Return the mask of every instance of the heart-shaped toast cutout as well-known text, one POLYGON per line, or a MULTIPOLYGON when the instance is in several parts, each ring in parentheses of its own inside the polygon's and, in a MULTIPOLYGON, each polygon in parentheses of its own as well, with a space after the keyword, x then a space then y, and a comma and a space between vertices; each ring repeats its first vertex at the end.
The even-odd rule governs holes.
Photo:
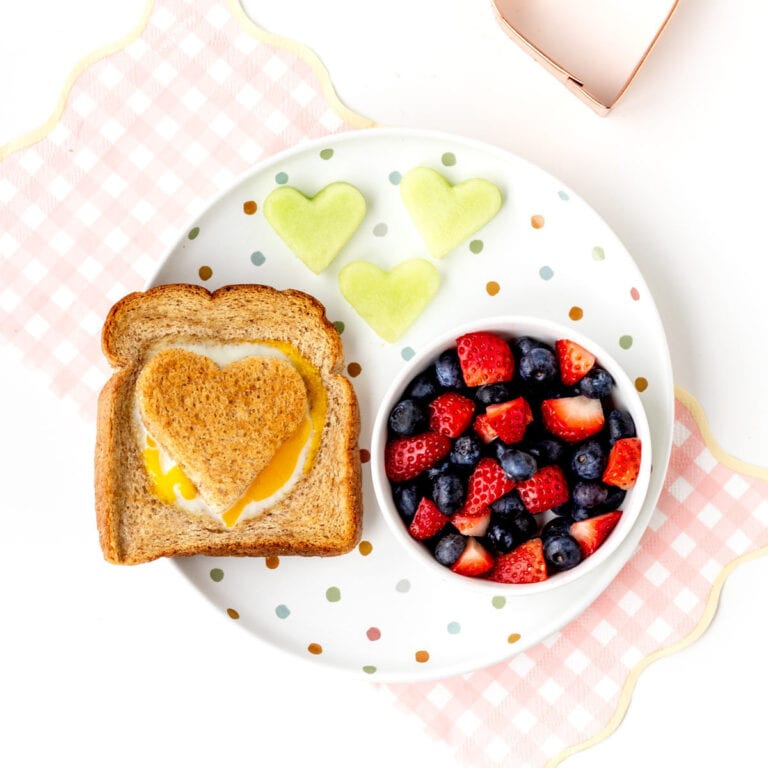
POLYGON ((402 336, 428 305, 438 290, 441 276, 435 266, 423 259, 411 259, 401 263, 388 272, 367 261, 357 261, 347 264, 339 273, 338 280, 340 291, 355 310, 379 336, 392 343, 402 336))
POLYGON ((317 274, 323 271, 340 252, 361 224, 366 212, 366 201, 357 188, 347 182, 334 182, 323 188, 313 197, 308 197, 294 187, 286 186, 279 187, 272 191, 264 201, 263 210, 265 218, 293 253, 308 267, 317 274))
POLYGON ((421 235, 431 255, 440 259, 477 231, 495 216, 502 204, 502 196, 499 188, 487 180, 477 178, 464 181, 454 186, 439 173, 430 168, 416 167, 404 175, 400 183, 402 200, 421 235))
POLYGON ((164 349, 150 359, 138 378, 137 395, 140 415, 147 430, 161 447, 174 459, 195 485, 201 496, 213 511, 221 513, 232 506, 247 489, 250 483, 270 461, 278 449, 297 429, 304 419, 308 408, 306 387, 298 371, 287 362, 276 357, 262 356, 247 357, 221 368, 209 358, 184 349, 164 349))

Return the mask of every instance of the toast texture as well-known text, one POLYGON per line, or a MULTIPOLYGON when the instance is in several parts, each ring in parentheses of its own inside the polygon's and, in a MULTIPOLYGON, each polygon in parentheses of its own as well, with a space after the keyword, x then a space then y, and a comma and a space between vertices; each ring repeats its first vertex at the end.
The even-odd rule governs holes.
POLYGON ((111 308, 102 331, 102 349, 114 372, 99 396, 95 460, 96 515, 100 542, 106 561, 130 565, 165 557, 200 555, 266 556, 271 555, 337 556, 352 549, 360 538, 362 523, 361 471, 358 444, 360 412, 352 385, 343 374, 343 348, 338 332, 326 318, 323 306, 309 294, 259 285, 229 285, 212 292, 192 284, 170 284, 127 295, 111 308), (256 515, 239 520, 230 528, 209 512, 191 511, 159 499, 144 463, 141 431, 145 427, 178 464, 213 511, 223 511, 237 499, 307 412, 307 390, 295 367, 278 357, 246 357, 221 367, 208 358, 184 350, 181 345, 236 345, 245 342, 288 343, 318 371, 327 403, 323 427, 311 464, 282 497, 256 515))

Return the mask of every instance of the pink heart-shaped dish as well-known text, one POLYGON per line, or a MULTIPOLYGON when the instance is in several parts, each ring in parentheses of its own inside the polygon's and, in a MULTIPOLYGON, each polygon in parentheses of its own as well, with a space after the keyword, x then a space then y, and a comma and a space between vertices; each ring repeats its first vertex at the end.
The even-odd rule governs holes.
POLYGON ((501 24, 505 31, 540 63, 601 115, 606 115, 626 91, 677 7, 679 0, 647 0, 639 3, 634 0, 577 0, 493 0, 501 24))

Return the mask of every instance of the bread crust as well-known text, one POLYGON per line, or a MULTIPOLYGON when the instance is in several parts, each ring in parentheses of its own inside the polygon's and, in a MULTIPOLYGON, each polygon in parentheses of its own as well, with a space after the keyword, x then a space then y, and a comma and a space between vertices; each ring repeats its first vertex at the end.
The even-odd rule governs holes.
POLYGON ((320 302, 306 293, 251 284, 225 286, 213 292, 192 284, 167 284, 127 295, 110 308, 102 332, 102 350, 115 371, 98 398, 95 462, 95 503, 100 544, 106 561, 130 565, 165 557, 200 555, 264 556, 271 555, 334 556, 351 550, 359 540, 362 529, 362 476, 358 444, 360 421, 358 402, 352 385, 343 374, 344 359, 341 339, 320 302), (184 341, 227 344, 248 341, 280 341, 292 344, 300 354, 318 369, 329 402, 321 440, 312 466, 282 499, 260 514, 228 528, 211 515, 197 515, 161 501, 152 491, 143 462, 133 418, 137 377, 153 347, 184 341))

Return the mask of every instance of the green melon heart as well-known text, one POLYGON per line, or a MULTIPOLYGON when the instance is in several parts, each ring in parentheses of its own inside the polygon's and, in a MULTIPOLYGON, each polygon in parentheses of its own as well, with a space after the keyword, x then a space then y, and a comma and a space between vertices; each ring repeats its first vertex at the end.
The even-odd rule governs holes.
POLYGON ((440 282, 440 274, 434 265, 423 259, 410 259, 399 264, 388 272, 367 261, 355 261, 348 264, 339 272, 338 281, 341 292, 350 304, 378 335, 387 341, 393 342, 400 338, 424 310, 437 292, 440 282))
POLYGON ((360 225, 366 213, 366 201, 357 188, 347 182, 334 182, 322 189, 313 197, 308 197, 294 187, 282 186, 272 191, 264 201, 263 210, 265 218, 294 254, 308 267, 317 274, 323 271, 341 251, 360 225))
POLYGON ((400 183, 401 196, 409 213, 433 257, 440 259, 491 220, 501 208, 502 196, 498 187, 485 179, 469 179, 454 186, 439 173, 429 168, 417 167, 405 174, 400 183))

